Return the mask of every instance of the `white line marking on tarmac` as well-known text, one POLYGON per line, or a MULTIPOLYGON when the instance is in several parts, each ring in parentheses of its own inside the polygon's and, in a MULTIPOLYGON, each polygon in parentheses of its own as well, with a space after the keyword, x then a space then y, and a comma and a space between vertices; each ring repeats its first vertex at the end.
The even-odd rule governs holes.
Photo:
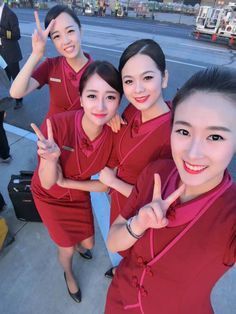
POLYGON ((222 49, 214 48, 207 47, 200 45, 202 46, 197 45, 193 45, 189 44, 180 43, 180 45, 191 47, 196 48, 210 50, 216 51, 223 52, 227 51, 227 48, 223 49, 222 47, 222 49))
MULTIPOLYGON (((107 51, 116 52, 121 54, 124 51, 122 50, 113 49, 109 48, 101 47, 93 45, 85 44, 83 44, 81 45, 89 48, 104 50, 107 51)), ((171 59, 168 59, 167 57, 166 61, 169 62, 174 63, 181 64, 194 67, 201 68, 207 68, 204 66, 199 65, 186 62, 179 61, 171 59)), ((31 37, 31 35, 22 35, 22 37, 31 37)))

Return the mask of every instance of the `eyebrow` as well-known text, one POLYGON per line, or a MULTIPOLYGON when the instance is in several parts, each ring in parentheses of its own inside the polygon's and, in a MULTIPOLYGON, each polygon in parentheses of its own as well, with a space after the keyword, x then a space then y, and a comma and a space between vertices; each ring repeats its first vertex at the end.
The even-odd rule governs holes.
MULTIPOLYGON (((52 36, 56 34, 57 33, 59 33, 59 31, 55 30, 57 31, 52 32, 51 35, 52 36)), ((70 25, 65 28, 66 29, 71 28, 72 27, 73 29, 74 25, 70 25)))
MULTIPOLYGON (((229 128, 221 126, 210 126, 206 128, 208 129, 206 130, 216 131, 220 131, 231 132, 231 130, 229 128)), ((174 124, 177 125, 184 125, 190 127, 191 127, 193 126, 189 123, 185 121, 178 120, 177 122, 176 120, 174 124)))
MULTIPOLYGON (((149 71, 146 71, 140 74, 143 75, 144 75, 148 73, 155 73, 155 72, 151 70, 147 70, 149 71)), ((132 77, 132 75, 127 75, 123 76, 123 79, 126 78, 132 77)))
MULTIPOLYGON (((84 91, 87 93, 90 92, 98 93, 100 91, 98 90, 89 89, 84 91)), ((111 90, 112 91, 108 90, 105 92, 108 93, 117 94, 119 92, 115 91, 111 90)))

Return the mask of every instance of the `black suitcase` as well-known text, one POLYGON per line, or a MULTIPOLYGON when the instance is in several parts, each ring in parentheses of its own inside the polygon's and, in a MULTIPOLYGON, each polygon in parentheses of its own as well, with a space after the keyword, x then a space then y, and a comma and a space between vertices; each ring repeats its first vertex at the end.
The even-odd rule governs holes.
POLYGON ((30 187, 31 181, 33 175, 33 171, 20 171, 20 175, 12 175, 10 181, 8 185, 8 190, 9 196, 12 202, 16 216, 19 220, 23 221, 38 222, 42 221, 37 210, 35 206, 30 187))

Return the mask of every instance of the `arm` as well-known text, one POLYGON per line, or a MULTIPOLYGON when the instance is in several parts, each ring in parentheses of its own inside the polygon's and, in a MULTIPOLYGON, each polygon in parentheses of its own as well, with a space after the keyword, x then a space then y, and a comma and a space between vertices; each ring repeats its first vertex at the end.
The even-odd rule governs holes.
POLYGON ((52 27, 53 27, 54 21, 50 23, 46 30, 42 30, 39 19, 37 13, 35 13, 35 17, 37 28, 34 32, 32 36, 32 52, 30 56, 24 66, 19 73, 13 82, 10 91, 10 95, 14 98, 19 98, 23 97, 31 92, 36 89, 40 84, 33 78, 31 76, 36 66, 42 58, 44 54, 48 35, 52 27))
POLYGON ((58 173, 57 184, 62 187, 72 189, 76 189, 84 191, 93 192, 107 192, 108 188, 108 187, 103 184, 98 180, 92 180, 80 181, 68 179, 63 177, 62 171, 61 167, 58 167, 58 173))
POLYGON ((130 195, 133 188, 133 185, 127 183, 123 181, 116 177, 116 171, 111 169, 107 167, 106 167, 100 172, 99 179, 100 181, 107 186, 114 189, 123 195, 127 197, 130 195))
POLYGON ((166 213, 168 208, 184 191, 184 185, 181 186, 169 196, 164 201, 161 197, 161 184, 160 177, 157 173, 154 176, 154 183, 152 201, 146 205, 140 208, 137 215, 133 216, 128 229, 127 227, 127 220, 120 215, 118 217, 112 225, 108 235, 107 245, 109 250, 113 252, 122 251, 127 249, 134 245, 135 242, 150 228, 158 229, 164 227, 168 224, 168 220, 166 217, 166 213), (130 229, 131 231, 127 230, 130 229))

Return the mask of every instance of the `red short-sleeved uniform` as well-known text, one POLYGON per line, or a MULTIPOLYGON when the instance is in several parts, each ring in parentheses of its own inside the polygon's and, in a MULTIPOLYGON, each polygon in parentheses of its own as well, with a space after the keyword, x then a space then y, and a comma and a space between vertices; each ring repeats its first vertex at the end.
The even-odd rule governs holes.
MULTIPOLYGON (((217 280, 235 263, 236 209, 235 195, 236 191, 236 184, 231 181, 226 171, 223 181, 214 189, 191 201, 173 206, 169 218, 173 223, 172 227, 168 226, 160 230, 148 229, 142 238, 136 242, 124 259, 120 263, 108 292, 105 314, 112 314, 130 313, 161 314, 212 314, 213 310, 210 301, 210 293, 217 280), (178 213, 191 215, 186 223, 174 225, 178 213)), ((135 215, 140 208, 151 201, 153 190, 153 173, 160 173, 162 184, 166 184, 166 189, 172 184, 172 190, 175 190, 177 186, 176 182, 171 182, 172 171, 176 170, 173 161, 158 161, 150 164, 139 178, 136 185, 121 214, 126 219, 135 215)))
MULTIPOLYGON (((137 110, 133 105, 129 104, 124 113, 124 117, 128 124, 123 127, 117 135, 116 134, 113 155, 113 166, 117 166, 117 177, 126 182, 133 185, 135 184, 138 176, 148 163, 154 160, 166 158, 171 158, 170 139, 171 126, 170 125, 170 112, 164 114, 158 117, 143 123, 141 121, 141 111, 137 110)), ((117 218, 127 199, 124 195, 115 190, 111 190, 111 206, 110 225, 117 218)), ((171 106, 169 102, 167 106, 171 106)))
POLYGON ((60 56, 52 58, 47 58, 44 62, 40 64, 38 68, 33 72, 32 77, 39 82, 40 86, 38 87, 40 88, 46 84, 48 84, 50 93, 50 103, 48 112, 47 116, 49 117, 53 114, 70 110, 76 110, 81 108, 80 101, 79 89, 79 85, 81 77, 85 70, 92 61, 91 57, 87 54, 85 54, 89 61, 81 68, 79 72, 75 72, 66 61, 65 57, 60 56))
MULTIPOLYGON (((48 191, 41 186, 38 174, 38 167, 34 174, 32 182, 32 191, 36 206, 44 223, 46 226, 53 241, 60 246, 65 247, 70 247, 91 236, 94 234, 93 216, 91 206, 90 193, 83 191, 63 188, 55 184, 48 191)), ((92 175, 100 171, 108 162, 112 148, 113 138, 113 134, 110 128, 105 125, 101 134, 91 142, 84 132, 81 125, 81 121, 83 114, 83 109, 75 111, 71 111, 54 115, 50 119, 52 123, 54 139, 61 151, 60 162, 64 176, 73 180, 89 180, 92 175)))

